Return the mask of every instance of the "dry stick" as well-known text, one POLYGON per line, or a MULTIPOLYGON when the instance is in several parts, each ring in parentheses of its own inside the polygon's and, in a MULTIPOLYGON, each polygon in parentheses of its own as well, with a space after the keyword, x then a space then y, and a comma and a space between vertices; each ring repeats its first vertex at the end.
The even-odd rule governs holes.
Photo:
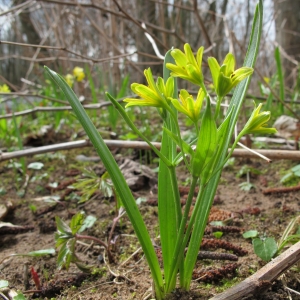
MULTIPOLYGON (((121 54, 121 52, 119 48, 106 34, 90 16, 90 15, 85 12, 86 11, 82 9, 81 4, 79 7, 84 15, 86 16, 94 27, 105 39, 115 50, 121 54)), ((143 75, 143 72, 135 65, 137 64, 130 61, 129 60, 129 64, 138 72, 142 75, 143 75)))
MULTIPOLYGON (((0 103, 1 104, 7 101, 11 98, 14 98, 15 100, 19 100, 15 96, 32 97, 38 98, 45 99, 62 104, 68 105, 69 103, 69 102, 57 99, 52 97, 41 95, 34 93, 15 92, 14 92, 9 92, 11 93, 0 93, 1 96, 5 96, 5 99, 1 100, 0 103)), ((20 97, 19 97, 19 99, 23 99, 20 97)))
POLYGON ((4 83, 5 83, 12 89, 17 91, 18 90, 20 89, 15 85, 10 82, 4 77, 0 74, 0 80, 4 83))
MULTIPOLYGON (((61 143, 53 145, 38 147, 24 150, 20 150, 12 152, 6 153, 0 153, 0 162, 15 158, 17 158, 39 154, 58 151, 63 150, 67 150, 93 146, 89 140, 80 140, 71 142, 61 143)), ((122 148, 129 149, 139 149, 150 150, 149 146, 146 142, 138 141, 109 140, 105 139, 104 141, 110 149, 122 148)), ((281 159, 300 160, 300 151, 274 150, 257 150, 257 152, 263 155, 267 156, 271 159, 281 159)), ((240 149, 235 149, 232 155, 233 157, 252 158, 257 158, 257 155, 246 150, 240 149)), ((153 142, 152 144, 159 150, 161 146, 161 143, 153 142)))
POLYGON ((35 3, 35 1, 30 0, 15 6, 10 9, 5 11, 1 13, 0 12, 0 17, 4 16, 5 15, 9 14, 17 10, 19 12, 17 12, 18 14, 24 10, 30 8, 30 6, 34 5, 35 3))
MULTIPOLYGON (((86 4, 82 3, 72 2, 65 2, 54 0, 37 0, 37 2, 45 2, 52 3, 60 5, 75 6, 79 6, 85 8, 94 8, 113 15, 120 17, 124 19, 128 19, 127 15, 122 14, 107 8, 97 5, 91 3, 91 4, 86 3, 86 4)), ((184 43, 184 40, 173 31, 168 29, 162 28, 154 24, 145 21, 143 20, 137 19, 135 20, 141 23, 144 22, 147 26, 163 32, 169 33, 174 35, 180 40, 184 43)), ((169 4, 165 2, 159 2, 159 3, 172 6, 177 7, 183 10, 192 11, 194 9, 186 6, 182 6, 174 4, 169 4)), ((154 35, 153 38, 157 38, 154 35)), ((141 25, 137 23, 137 25, 139 25, 140 26, 141 25)))
MULTIPOLYGON (((131 53, 119 55, 107 58, 99 59, 81 59, 69 57, 55 56, 40 58, 32 59, 32 57, 27 57, 13 54, 1 57, 0 56, 0 60, 7 60, 13 58, 21 59, 26 61, 39 62, 55 61, 60 60, 64 61, 65 60, 75 62, 89 63, 97 61, 95 62, 99 63, 109 61, 116 64, 120 64, 119 60, 118 59, 123 57, 130 56, 131 56, 139 53, 136 51, 131 53)), ((150 64, 155 62, 149 62, 150 64)))
POLYGON ((300 242, 298 242, 283 253, 279 256, 274 259, 254 274, 243 281, 237 285, 229 289, 223 293, 215 296, 209 300, 238 300, 244 297, 252 294, 257 295, 263 292, 266 288, 270 286, 272 281, 273 281, 297 262, 300 258, 300 242))
MULTIPOLYGON (((26 115, 38 112, 52 112, 59 111, 72 110, 72 106, 59 106, 57 107, 36 107, 22 111, 17 112, 13 113, 9 113, 4 115, 0 115, 0 120, 3 119, 9 119, 13 117, 17 117, 26 115)), ((82 106, 86 109, 99 109, 111 105, 111 102, 106 101, 106 102, 99 103, 95 104, 88 104, 82 106)), ((119 102, 123 101, 126 97, 124 97, 117 100, 119 102)), ((134 95, 132 96, 126 96, 129 97, 137 97, 134 95)))
POLYGON ((296 185, 298 186, 288 187, 272 188, 265 189, 262 191, 264 195, 266 195, 274 193, 287 193, 300 190, 300 185, 296 185))
POLYGON ((112 0, 120 11, 126 16, 126 18, 135 24, 146 33, 147 33, 159 44, 166 50, 168 50, 168 47, 161 42, 157 37, 149 32, 144 28, 143 27, 139 22, 128 14, 119 4, 117 0, 112 0))
MULTIPOLYGON (((31 44, 21 43, 6 41, 1 41, 0 39, 0 45, 3 44, 20 46, 27 47, 39 48, 56 50, 63 51, 80 57, 91 62, 96 63, 113 60, 116 59, 123 57, 131 56, 137 53, 135 52, 137 51, 127 54, 123 54, 112 57, 107 58, 103 59, 96 59, 85 56, 68 49, 65 47, 61 47, 45 45, 39 45, 31 44)), ((47 60, 47 59, 48 58, 44 59, 47 60)))
MULTIPOLYGON (((31 61, 26 73, 25 77, 23 77, 27 80, 34 67, 35 63, 32 61, 31 61)), ((47 30, 47 31, 44 35, 39 45, 42 46, 47 40, 51 32, 51 28, 47 30)), ((41 49, 39 46, 35 51, 35 52, 32 58, 33 60, 37 58, 41 50, 41 49)), ((61 15, 57 16, 53 23, 56 25, 60 20, 61 15)), ((25 83, 24 82, 20 90, 24 90, 27 84, 25 83)))

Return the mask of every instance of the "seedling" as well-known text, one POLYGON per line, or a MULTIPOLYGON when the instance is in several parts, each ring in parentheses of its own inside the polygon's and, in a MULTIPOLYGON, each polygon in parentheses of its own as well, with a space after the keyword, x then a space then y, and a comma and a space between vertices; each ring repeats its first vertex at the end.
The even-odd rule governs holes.
POLYGON ((93 170, 83 169, 83 174, 84 178, 80 179, 78 179, 76 183, 72 184, 72 187, 81 192, 81 198, 79 202, 79 203, 83 203, 91 199, 91 198, 95 192, 100 191, 103 193, 104 197, 108 197, 109 198, 113 196, 114 194, 113 185, 109 177, 109 175, 106 171, 100 178, 93 170))
POLYGON ((299 216, 292 219, 286 228, 278 242, 272 237, 257 237, 259 233, 255 230, 251 230, 244 233, 243 236, 245 238, 252 238, 252 242, 254 249, 255 254, 263 260, 267 262, 273 258, 279 255, 286 245, 290 244, 294 244, 300 240, 300 228, 299 224, 300 216, 299 216))
POLYGON ((91 240, 101 245, 106 249, 108 256, 109 262, 113 262, 113 257, 109 248, 108 244, 97 238, 91 236, 79 234, 87 228, 91 227, 95 223, 95 218, 85 218, 84 213, 76 213, 72 218, 69 225, 68 225, 57 216, 55 218, 58 231, 55 235, 56 247, 60 247, 57 261, 59 269, 64 268, 68 269, 71 263, 75 263, 79 269, 80 269, 86 272, 92 267, 82 264, 77 257, 75 252, 75 248, 76 240, 82 239, 85 240, 91 240))
POLYGON ((288 173, 283 176, 280 181, 281 183, 285 184, 289 184, 296 180, 297 181, 299 181, 300 177, 300 164, 297 165, 290 169, 288 173))

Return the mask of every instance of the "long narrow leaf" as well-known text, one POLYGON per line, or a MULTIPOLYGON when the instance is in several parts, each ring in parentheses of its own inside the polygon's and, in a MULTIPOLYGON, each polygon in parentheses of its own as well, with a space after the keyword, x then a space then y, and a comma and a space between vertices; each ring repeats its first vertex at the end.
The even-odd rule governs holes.
POLYGON ((156 293, 159 299, 163 297, 163 281, 158 260, 147 229, 131 192, 116 162, 101 136, 91 121, 75 94, 62 77, 53 71, 46 67, 45 68, 51 79, 54 82, 61 88, 71 105, 73 110, 87 134, 91 141, 109 174, 116 190, 121 198, 127 213, 142 247, 149 265, 155 285, 156 293))
MULTIPOLYGON (((174 289, 177 280, 172 280, 170 266, 177 236, 177 231, 179 226, 181 215, 180 199, 177 186, 174 186, 176 181, 175 174, 175 169, 168 168, 161 160, 159 164, 158 183, 158 212, 161 242, 163 259, 165 282, 167 288, 166 293, 174 289)), ((173 161, 176 156, 176 144, 164 130, 162 136, 161 154, 171 161, 173 161)), ((166 53, 165 57, 163 75, 165 83, 170 75, 170 71, 165 66, 167 62, 174 62, 170 54, 171 50, 166 53)), ((164 125, 172 133, 176 133, 174 122, 168 113, 164 125)), ((177 86, 174 89, 174 98, 177 97, 177 86)), ((176 79, 175 84, 176 86, 176 79)))
MULTIPOLYGON (((284 101, 285 93, 284 79, 282 67, 280 52, 278 47, 276 47, 275 52, 275 57, 277 69, 278 76, 280 87, 280 100, 283 101, 284 101)), ((284 107, 282 103, 283 102, 279 102, 280 113, 283 114, 284 112, 284 107)))

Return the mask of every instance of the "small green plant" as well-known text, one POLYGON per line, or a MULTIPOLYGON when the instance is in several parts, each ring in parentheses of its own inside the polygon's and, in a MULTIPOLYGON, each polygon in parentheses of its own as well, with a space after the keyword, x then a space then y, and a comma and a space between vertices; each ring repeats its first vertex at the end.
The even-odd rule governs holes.
POLYGON ((9 282, 6 280, 0 280, 0 294, 1 298, 5 299, 20 300, 26 300, 26 297, 20 292, 16 293, 15 291, 11 292, 9 286, 9 282), (9 296, 7 295, 8 293, 9 295, 9 296))
POLYGON ((286 174, 281 178, 280 182, 284 184, 290 184, 296 181, 298 182, 300 178, 300 164, 298 164, 290 169, 287 174, 286 174))
POLYGON ((300 227, 299 223, 300 219, 300 216, 299 216, 292 219, 286 228, 278 242, 272 237, 267 237, 265 236, 261 237, 257 237, 259 233, 255 230, 251 230, 244 233, 243 236, 245 238, 252 238, 252 242, 254 249, 255 254, 263 260, 267 262, 276 256, 279 255, 286 245, 290 244, 294 244, 300 240, 300 227))
POLYGON ((92 170, 85 169, 84 168, 83 173, 84 178, 80 179, 78 179, 76 183, 72 184, 72 187, 80 191, 81 191, 81 198, 79 202, 79 203, 83 203, 91 199, 91 198, 95 192, 100 191, 102 192, 104 196, 109 198, 113 196, 114 194, 114 189, 108 173, 106 172, 100 177, 92 170))
POLYGON ((260 171, 254 168, 252 168, 246 165, 244 165, 239 171, 236 176, 237 177, 241 177, 245 175, 246 175, 247 181, 239 184, 240 189, 245 191, 249 191, 253 188, 255 188, 255 187, 250 181, 250 174, 260 174, 260 171))
MULTIPOLYGON (((161 269, 150 236, 135 200, 115 160, 98 131, 89 118, 78 99, 63 77, 46 67, 45 68, 51 79, 61 88, 90 139, 108 172, 117 193, 120 197, 140 243, 151 271, 157 300, 164 299, 176 286, 178 275, 180 287, 189 291, 194 267, 222 169, 242 136, 252 133, 275 133, 276 129, 266 127, 270 117, 270 112, 260 112, 261 104, 257 106, 228 152, 232 136, 253 69, 257 54, 262 25, 262 0, 256 8, 249 47, 243 68, 235 69, 235 58, 231 53, 227 54, 221 66, 213 57, 207 58, 217 96, 216 107, 214 111, 204 80, 201 67, 204 48, 200 46, 195 57, 189 44, 184 44, 184 52, 178 49, 174 49, 167 52, 164 63, 163 78, 159 77, 155 83, 150 67, 144 71, 147 84, 132 83, 131 89, 139 98, 125 98, 126 106, 155 107, 161 119, 163 128, 161 150, 157 149, 143 133, 135 125, 121 104, 107 92, 107 96, 133 132, 145 141, 159 158, 158 185, 158 217, 163 260, 163 272, 161 269), (176 167, 182 162, 191 177, 190 189, 184 211, 181 211, 180 198, 176 173, 176 167), (198 137, 190 143, 185 142, 181 136, 178 119, 178 113, 182 113, 190 119, 198 137), (196 99, 182 88, 178 96, 176 76, 186 80, 197 86, 199 90, 196 99), (235 90, 227 112, 224 117, 220 109, 222 100, 234 87, 235 90), (194 208, 189 218, 189 214, 195 190, 198 186, 199 190, 194 208)), ((77 262, 76 257, 69 255, 73 252, 80 225, 81 216, 76 216, 69 226, 56 219, 59 232, 57 236, 57 246, 61 246, 58 258, 59 266, 72 261, 77 262)))
POLYGON ((75 248, 76 240, 83 239, 87 240, 91 240, 101 245, 106 249, 108 256, 109 261, 112 262, 113 261, 113 257, 109 248, 109 245, 101 240, 91 236, 81 234, 85 229, 91 227, 94 223, 96 219, 94 218, 85 218, 84 213, 76 213, 72 218, 69 225, 68 225, 57 216, 55 218, 57 227, 57 231, 55 235, 56 247, 60 247, 57 260, 59 270, 64 267, 64 268, 69 269, 70 263, 74 263, 81 270, 86 272, 92 268, 92 266, 87 266, 81 263, 77 257, 75 252, 75 248))

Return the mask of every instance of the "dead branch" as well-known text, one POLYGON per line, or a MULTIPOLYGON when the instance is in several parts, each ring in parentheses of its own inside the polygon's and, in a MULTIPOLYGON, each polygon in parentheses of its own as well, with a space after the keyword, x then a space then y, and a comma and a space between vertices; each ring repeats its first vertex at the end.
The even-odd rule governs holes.
MULTIPOLYGON (((78 140, 80 141, 75 141, 46 146, 39 147, 11 152, 7 153, 0 153, 0 162, 6 160, 39 154, 58 151, 65 150, 87 147, 92 146, 91 142, 87 140, 78 140)), ((120 148, 131 149, 139 149, 150 150, 149 146, 146 142, 138 141, 132 141, 110 140, 104 140, 107 145, 110 149, 120 148)), ((258 152, 268 156, 271 159, 283 159, 300 160, 300 151, 274 150, 258 150, 258 152)), ((258 158, 255 154, 242 149, 235 149, 232 156, 234 157, 253 158, 258 158)), ((157 149, 160 149, 161 144, 155 141, 153 144, 157 149)))
POLYGON ((300 259, 300 242, 298 242, 266 265, 254 274, 237 285, 229 289, 223 293, 215 296, 209 300, 237 300, 241 299, 246 296, 252 295, 256 295, 260 294, 265 291, 265 289, 269 287, 274 280, 291 267, 300 259))
POLYGON ((296 191, 300 190, 300 185, 296 185, 298 186, 288 187, 272 188, 265 189, 262 191, 264 195, 267 195, 277 193, 287 193, 296 191))
MULTIPOLYGON (((197 0, 194 0, 193 2, 194 12, 196 16, 198 22, 202 30, 207 43, 207 46, 210 47, 212 46, 212 42, 211 41, 205 25, 198 11, 198 4, 197 0)), ((212 48, 211 50, 211 54, 213 54, 212 48)))
MULTIPOLYGON (((61 47, 46 45, 38 45, 22 43, 13 42, 0 40, 0 45, 3 44, 20 46, 25 47, 29 47, 41 49, 49 49, 53 50, 64 51, 73 55, 77 56, 93 63, 105 62, 108 61, 124 57, 132 56, 132 55, 136 54, 136 51, 135 51, 131 53, 122 54, 108 58, 96 59, 86 56, 71 50, 65 47, 61 47)), ((31 58, 30 61, 34 61, 37 59, 35 58, 31 58)), ((47 59, 48 58, 44 59, 46 61, 47 59)))
MULTIPOLYGON (((9 119, 15 117, 23 116, 38 112, 46 112, 65 111, 72 110, 72 106, 60 106, 58 107, 36 107, 22 111, 11 113, 9 113, 5 115, 0 115, 0 120, 3 119, 9 119)), ((112 103, 107 101, 102 103, 94 104, 89 104, 84 105, 82 106, 86 109, 100 109, 104 107, 112 105, 110 104, 112 103)), ((118 99, 119 102, 123 101, 124 98, 120 99, 118 99)))

